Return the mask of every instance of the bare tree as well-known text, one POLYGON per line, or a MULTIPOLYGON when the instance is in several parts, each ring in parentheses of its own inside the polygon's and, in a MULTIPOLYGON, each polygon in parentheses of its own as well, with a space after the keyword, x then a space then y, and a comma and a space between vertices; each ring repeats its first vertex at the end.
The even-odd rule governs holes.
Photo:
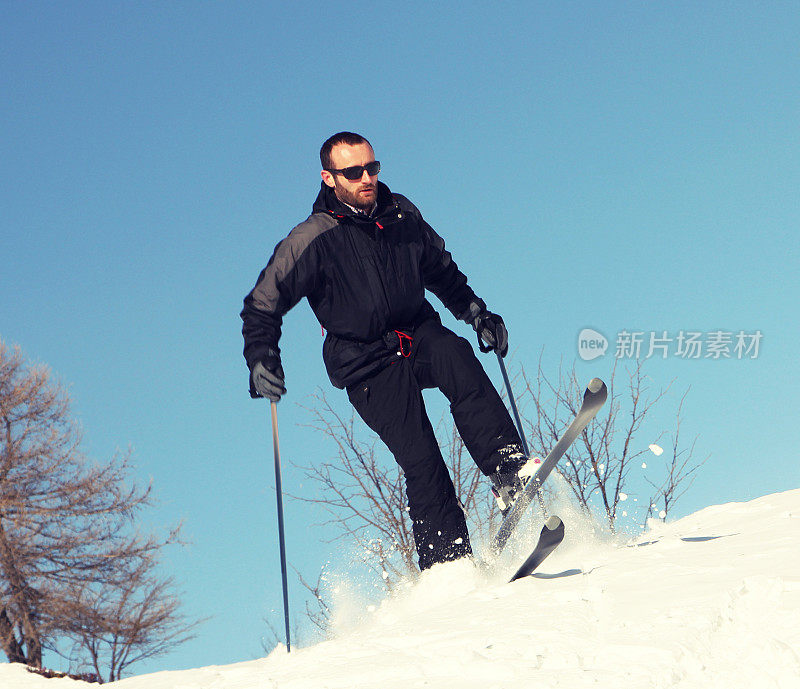
POLYGON ((376 450, 378 439, 374 435, 366 441, 359 439, 361 431, 357 428, 354 413, 345 418, 334 409, 322 391, 312 397, 315 403, 309 410, 312 414, 311 426, 332 440, 336 449, 336 458, 307 466, 303 468, 307 477, 318 485, 320 491, 312 498, 305 496, 291 496, 297 499, 322 505, 331 516, 326 524, 335 526, 339 532, 338 539, 345 539, 357 545, 364 554, 364 559, 382 578, 389 591, 400 578, 418 573, 414 557, 415 549, 412 529, 406 506, 402 469, 393 462, 382 461, 381 455, 376 450))
MULTIPOLYGON (((623 385, 617 384, 619 371, 616 361, 608 382, 609 398, 602 412, 584 431, 564 455, 556 470, 565 479, 578 505, 587 513, 592 513, 595 506, 599 507, 609 528, 614 530, 620 505, 625 499, 631 470, 648 450, 650 444, 640 440, 644 422, 653 418, 656 405, 663 401, 673 383, 656 391, 650 391, 647 378, 643 373, 643 361, 637 361, 625 373, 627 379, 623 385)), ((535 381, 530 380, 523 369, 520 374, 525 385, 521 397, 532 402, 533 412, 523 422, 531 436, 532 453, 546 453, 555 443, 580 408, 584 387, 578 379, 575 365, 568 372, 559 366, 557 379, 553 381, 544 373, 540 359, 535 381)), ((663 496, 665 516, 681 494, 675 491, 702 463, 693 463, 694 444, 688 448, 680 448, 678 444, 681 407, 685 399, 685 393, 679 405, 674 448, 675 456, 664 482, 657 487, 656 497, 663 496)))
POLYGON ((658 513, 661 520, 665 521, 672 508, 679 498, 683 496, 692 484, 697 470, 707 461, 710 455, 706 455, 702 460, 694 462, 694 453, 697 441, 696 436, 688 447, 681 445, 680 438, 683 405, 688 394, 688 388, 681 399, 676 413, 675 430, 671 435, 670 452, 665 469, 664 479, 659 483, 655 483, 648 478, 647 481, 655 491, 650 498, 645 516, 645 525, 653 507, 660 508, 658 513))
MULTIPOLYGON (((339 532, 335 539, 355 545, 362 554, 362 561, 376 576, 385 590, 391 592, 401 580, 416 577, 419 573, 412 527, 407 508, 403 472, 373 433, 362 439, 364 431, 354 412, 345 417, 334 408, 322 390, 313 396, 313 404, 307 408, 312 417, 311 426, 330 439, 336 449, 333 459, 301 467, 305 474, 318 488, 312 495, 294 495, 295 499, 323 506, 330 516, 325 524, 334 526, 339 532)), ((441 421, 436 431, 458 496, 474 536, 479 539, 494 530, 499 514, 496 503, 486 488, 485 479, 468 453, 453 423, 441 421)), ((325 597, 323 572, 314 585, 298 574, 300 582, 312 597, 314 605, 307 604, 306 614, 310 621, 324 632, 330 623, 330 609, 325 597)))
MULTIPOLYGON (((325 597, 324 585, 325 569, 321 569, 316 583, 312 585, 304 578, 300 572, 295 569, 297 576, 303 587, 313 595, 314 605, 309 601, 306 602, 305 611, 306 616, 318 630, 325 632, 330 627, 331 621, 332 610, 325 597)), ((277 642, 280 638, 272 625, 268 622, 273 635, 277 642)))
POLYGON ((27 366, 18 348, 11 351, 0 341, 0 616, 0 646, 10 661, 41 667, 44 648, 59 653, 65 642, 72 639, 91 656, 99 673, 100 646, 113 638, 114 651, 108 666, 108 677, 113 680, 133 661, 166 651, 171 640, 187 637, 176 629, 189 629, 177 612, 177 602, 169 591, 171 582, 153 573, 162 548, 179 540, 179 528, 163 536, 142 535, 133 526, 135 516, 151 502, 151 486, 141 488, 130 482, 130 454, 119 456, 104 464, 90 462, 80 451, 81 436, 69 412, 69 399, 44 366, 27 366))
MULTIPOLYGON (((306 475, 319 489, 294 498, 324 506, 331 518, 325 523, 338 529, 338 539, 359 545, 365 564, 381 577, 384 588, 392 592, 401 578, 414 577, 418 572, 412 530, 407 510, 402 472, 372 433, 367 435, 352 411, 345 417, 333 407, 323 392, 318 392, 308 410, 313 418, 311 425, 332 441, 337 453, 329 460, 302 466, 306 475)), ((602 413, 590 423, 561 460, 556 470, 565 480, 577 504, 589 515, 599 510, 607 526, 613 530, 631 478, 630 473, 650 445, 641 441, 645 421, 654 419, 656 405, 663 401, 670 387, 651 392, 640 361, 627 371, 625 383, 616 383, 621 376, 616 364, 608 382, 609 398, 602 413)), ((544 457, 561 436, 581 406, 584 385, 573 366, 569 371, 560 366, 554 381, 545 374, 540 359, 535 380, 530 379, 522 366, 513 381, 531 454, 544 457)), ((465 448, 450 416, 437 427, 437 436, 475 542, 486 542, 499 525, 499 511, 486 481, 465 448)), ((700 465, 692 462, 693 445, 684 449, 679 442, 681 399, 673 446, 673 458, 663 483, 654 486, 666 513, 689 485, 687 481, 700 465)), ((307 617, 324 632, 330 621, 330 609, 324 595, 324 571, 314 585, 299 576, 316 605, 307 606, 307 617)), ((552 495, 552 482, 544 487, 544 504, 552 495)))
POLYGON ((153 556, 139 558, 134 571, 130 572, 126 583, 86 587, 81 595, 81 608, 86 616, 74 621, 71 635, 75 638, 74 659, 80 662, 88 662, 99 677, 105 671, 106 681, 117 681, 130 666, 142 660, 165 654, 193 636, 193 630, 201 621, 188 622, 180 612, 180 601, 176 594, 174 580, 160 576, 154 571, 159 563, 153 556))

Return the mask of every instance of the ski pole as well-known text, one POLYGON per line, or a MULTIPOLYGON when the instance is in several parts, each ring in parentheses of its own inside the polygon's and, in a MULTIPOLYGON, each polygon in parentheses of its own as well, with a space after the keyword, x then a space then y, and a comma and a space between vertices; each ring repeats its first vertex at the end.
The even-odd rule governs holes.
MULTIPOLYGON (((530 459, 530 455, 527 443, 511 386, 503 359, 499 352, 496 352, 504 382, 507 391, 510 404, 518 431, 523 450, 526 458, 530 459)), ((547 511, 543 497, 540 492, 537 492, 538 501, 543 514, 547 516, 547 511)))
POLYGON ((522 425, 511 386, 503 359, 500 353, 496 352, 498 361, 504 381, 505 386, 507 391, 510 404, 525 455, 528 459, 530 456, 522 425))
POLYGON ((271 412, 275 467, 277 502, 278 523, 282 582, 287 653, 290 653, 290 635, 287 569, 285 546, 283 509, 282 496, 281 469, 277 419, 277 404, 273 401, 271 405, 271 412))

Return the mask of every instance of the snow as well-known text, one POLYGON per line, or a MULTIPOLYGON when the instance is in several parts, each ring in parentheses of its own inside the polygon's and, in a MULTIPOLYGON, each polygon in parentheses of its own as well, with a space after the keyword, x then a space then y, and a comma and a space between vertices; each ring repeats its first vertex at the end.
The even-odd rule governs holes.
MULTIPOLYGON (((574 515, 566 517, 567 539, 534 576, 507 585, 508 570, 488 574, 466 562, 449 563, 425 572, 418 582, 370 610, 356 599, 340 601, 335 638, 288 654, 279 646, 267 658, 231 665, 137 676, 118 682, 119 689, 341 689, 359 687, 405 689, 409 687, 499 689, 534 686, 538 689, 597 687, 617 688, 800 689, 800 489, 752 500, 710 507, 670 524, 651 519, 647 533, 627 544, 596 536, 574 515)), ((80 689, 84 684, 65 679, 49 680, 27 673, 23 667, 0 664, 0 686, 4 689, 80 689)))

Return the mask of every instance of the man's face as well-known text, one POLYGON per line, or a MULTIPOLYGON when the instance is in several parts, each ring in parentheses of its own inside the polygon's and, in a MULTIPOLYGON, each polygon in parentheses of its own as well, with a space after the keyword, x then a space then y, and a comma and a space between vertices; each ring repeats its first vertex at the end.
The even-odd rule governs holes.
MULTIPOLYGON (((371 211, 377 199, 377 183, 378 175, 369 175, 365 169, 360 179, 353 181, 347 179, 340 173, 332 173, 324 169, 321 174, 325 184, 334 189, 337 197, 345 203, 360 210, 371 211)), ((334 169, 342 169, 353 166, 364 166, 375 160, 373 149, 369 144, 363 143, 352 146, 345 144, 339 144, 333 147, 331 156, 334 169)))

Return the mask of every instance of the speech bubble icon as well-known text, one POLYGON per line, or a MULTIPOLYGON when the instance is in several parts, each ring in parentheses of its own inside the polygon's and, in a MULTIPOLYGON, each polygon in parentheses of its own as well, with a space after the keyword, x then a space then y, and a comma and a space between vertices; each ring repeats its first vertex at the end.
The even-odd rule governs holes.
POLYGON ((590 328, 585 328, 578 334, 578 353, 581 359, 585 361, 589 361, 595 359, 604 355, 608 346, 608 340, 602 333, 590 328))

